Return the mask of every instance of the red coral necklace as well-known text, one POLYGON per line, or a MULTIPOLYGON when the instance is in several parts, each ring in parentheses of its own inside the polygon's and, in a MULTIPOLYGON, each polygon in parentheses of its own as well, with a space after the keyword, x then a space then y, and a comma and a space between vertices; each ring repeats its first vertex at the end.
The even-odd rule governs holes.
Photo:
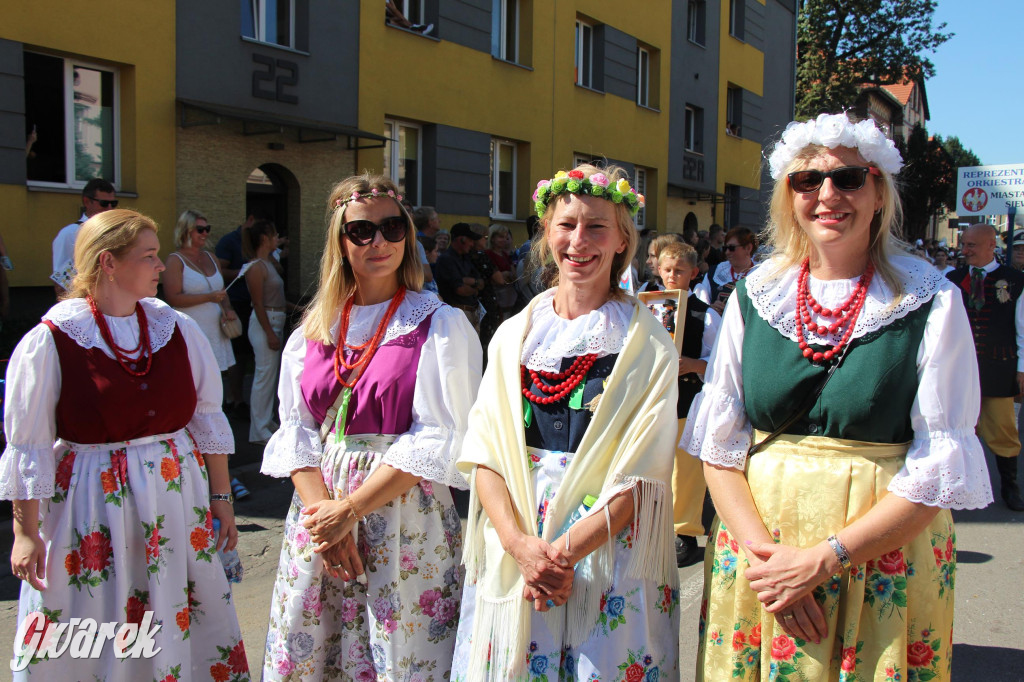
POLYGON ((798 345, 804 357, 815 363, 832 360, 850 340, 856 322, 862 310, 875 269, 873 264, 869 263, 850 296, 841 306, 835 309, 825 308, 818 303, 809 292, 810 267, 808 258, 803 261, 798 280, 797 305, 795 314, 798 339, 798 345), (845 330, 838 344, 823 352, 816 351, 808 345, 805 336, 805 325, 823 338, 827 334, 837 334, 841 328, 845 330), (814 324, 811 312, 825 319, 825 324, 814 324))
POLYGON ((521 365, 522 392, 524 397, 531 402, 537 404, 550 404, 560 401, 572 392, 585 377, 597 358, 597 354, 586 354, 576 358, 568 368, 560 372, 551 372, 528 369, 525 365, 521 365), (530 383, 545 395, 537 395, 530 391, 530 383), (546 383, 542 379, 559 383, 550 384, 546 383))
POLYGON ((365 343, 358 346, 347 345, 345 341, 348 333, 351 311, 354 304, 354 296, 350 296, 343 308, 337 342, 333 359, 334 371, 337 381, 345 388, 352 389, 362 375, 363 371, 377 351, 391 321, 405 297, 407 289, 401 285, 393 297, 373 336, 365 343), (355 351, 365 351, 351 364, 344 359, 344 351, 345 347, 355 351), (352 382, 348 382, 341 376, 341 366, 351 372, 352 382))
POLYGON ((130 349, 122 348, 115 343, 105 317, 99 310, 94 299, 91 295, 87 295, 86 299, 89 305, 92 315, 98 326, 103 339, 114 355, 115 359, 126 372, 137 377, 146 375, 151 369, 153 353, 150 340, 147 317, 144 308, 140 302, 136 302, 135 311, 139 329, 139 341, 137 347, 130 349), (144 369, 139 370, 133 369, 145 359, 144 369), (132 357, 138 353, 138 357, 132 357))

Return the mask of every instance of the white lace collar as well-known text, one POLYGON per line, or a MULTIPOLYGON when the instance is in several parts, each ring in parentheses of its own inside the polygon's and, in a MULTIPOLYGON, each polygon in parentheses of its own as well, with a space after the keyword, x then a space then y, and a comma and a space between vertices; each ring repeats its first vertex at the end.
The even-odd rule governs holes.
POLYGON ((734 280, 732 274, 732 267, 729 261, 725 260, 717 265, 712 278, 716 284, 721 285, 729 284, 744 278, 753 273, 757 268, 757 263, 753 264, 751 268, 741 274, 734 280))
POLYGON ((594 311, 573 320, 562 319, 554 310, 553 300, 556 289, 552 288, 539 295, 533 306, 530 323, 522 349, 521 362, 532 370, 559 371, 564 358, 593 354, 602 357, 619 353, 625 342, 633 312, 633 305, 628 301, 610 300, 594 311))
MULTIPOLYGON (((414 331, 425 318, 443 305, 437 297, 428 293, 408 291, 390 323, 381 342, 383 344, 414 331)), ((391 299, 377 304, 366 306, 353 305, 345 344, 351 346, 358 346, 370 340, 387 309, 391 299)), ((340 315, 331 328, 331 337, 337 339, 340 323, 340 315)))
MULTIPOLYGON (((898 304, 893 305, 894 296, 880 276, 873 277, 863 309, 855 324, 852 338, 858 338, 875 331, 905 316, 928 302, 947 280, 944 275, 922 259, 907 255, 895 255, 889 260, 906 289, 898 304)), ((772 266, 767 263, 747 278, 746 285, 748 295, 758 315, 786 337, 794 341, 798 341, 795 321, 797 286, 800 268, 796 266, 785 271, 776 279, 767 278, 772 266)), ((844 302, 852 293, 860 278, 822 281, 811 277, 810 292, 824 307, 834 307, 844 302)), ((807 331, 807 342, 818 344, 827 343, 833 345, 839 342, 838 336, 828 334, 822 338, 815 332, 807 331)))
MULTIPOLYGON (((84 298, 75 298, 62 301, 53 306, 42 318, 51 322, 84 349, 98 347, 110 357, 114 357, 104 341, 88 304, 84 298)), ((172 336, 178 319, 178 313, 164 302, 155 298, 140 299, 146 313, 152 350, 156 352, 168 343, 172 336)), ((115 344, 125 348, 133 348, 138 343, 139 335, 137 316, 133 314, 126 317, 104 316, 115 344)))

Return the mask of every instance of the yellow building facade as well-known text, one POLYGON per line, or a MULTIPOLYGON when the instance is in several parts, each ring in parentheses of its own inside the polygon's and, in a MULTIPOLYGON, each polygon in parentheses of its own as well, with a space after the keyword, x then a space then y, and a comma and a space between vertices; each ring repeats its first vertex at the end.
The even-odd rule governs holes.
POLYGON ((151 216, 164 228, 161 237, 166 252, 175 215, 175 12, 174 3, 133 3, 129 12, 124 3, 113 0, 73 3, 56 0, 37 0, 30 3, 7 3, 0 26, 0 72, 6 82, 4 126, 14 131, 17 144, 0 150, 0 202, 5 208, 3 238, 15 269, 8 273, 11 287, 50 285, 52 240, 63 226, 76 220, 81 212, 81 192, 86 180, 95 175, 111 175, 121 207, 135 208, 151 216), (34 128, 35 140, 26 152, 34 128))

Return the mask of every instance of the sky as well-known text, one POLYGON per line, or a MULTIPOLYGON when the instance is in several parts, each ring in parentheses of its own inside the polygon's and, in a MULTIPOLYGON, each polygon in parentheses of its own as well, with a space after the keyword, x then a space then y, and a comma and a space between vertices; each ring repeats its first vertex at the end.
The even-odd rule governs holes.
POLYGON ((946 32, 952 31, 956 35, 928 56, 936 66, 936 75, 925 82, 930 118, 927 125, 928 133, 958 137, 965 147, 973 150, 985 165, 1008 164, 1024 164, 1024 53, 1019 48, 1020 30, 1024 20, 1024 0, 939 0, 934 17, 935 26, 947 22, 946 32))

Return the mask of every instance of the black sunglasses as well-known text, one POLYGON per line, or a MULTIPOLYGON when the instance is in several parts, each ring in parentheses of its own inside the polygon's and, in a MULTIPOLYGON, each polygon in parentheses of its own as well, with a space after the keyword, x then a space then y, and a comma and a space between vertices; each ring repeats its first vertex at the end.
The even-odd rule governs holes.
POLYGON ((727 244, 722 247, 726 251, 731 252, 739 248, 743 245, 735 244, 727 244))
POLYGON ((811 193, 819 190, 825 178, 830 178, 835 188, 841 191, 855 191, 861 189, 864 185, 868 174, 879 176, 880 172, 876 167, 848 166, 834 169, 830 171, 810 170, 797 171, 789 174, 788 179, 793 190, 799 193, 811 193))
POLYGON ((86 195, 88 198, 97 203, 104 209, 111 208, 115 208, 119 205, 119 200, 106 200, 98 199, 92 196, 86 195))
POLYGON ((383 220, 378 224, 368 220, 356 220, 345 223, 343 227, 344 232, 351 242, 360 246, 368 245, 374 240, 375 234, 378 230, 386 241, 394 243, 402 241, 406 236, 408 228, 408 223, 406 218, 402 216, 393 216, 383 220))
POLYGON ((208 225, 200 226, 196 225, 195 230, 199 233, 207 234, 211 232, 212 226, 208 225))

